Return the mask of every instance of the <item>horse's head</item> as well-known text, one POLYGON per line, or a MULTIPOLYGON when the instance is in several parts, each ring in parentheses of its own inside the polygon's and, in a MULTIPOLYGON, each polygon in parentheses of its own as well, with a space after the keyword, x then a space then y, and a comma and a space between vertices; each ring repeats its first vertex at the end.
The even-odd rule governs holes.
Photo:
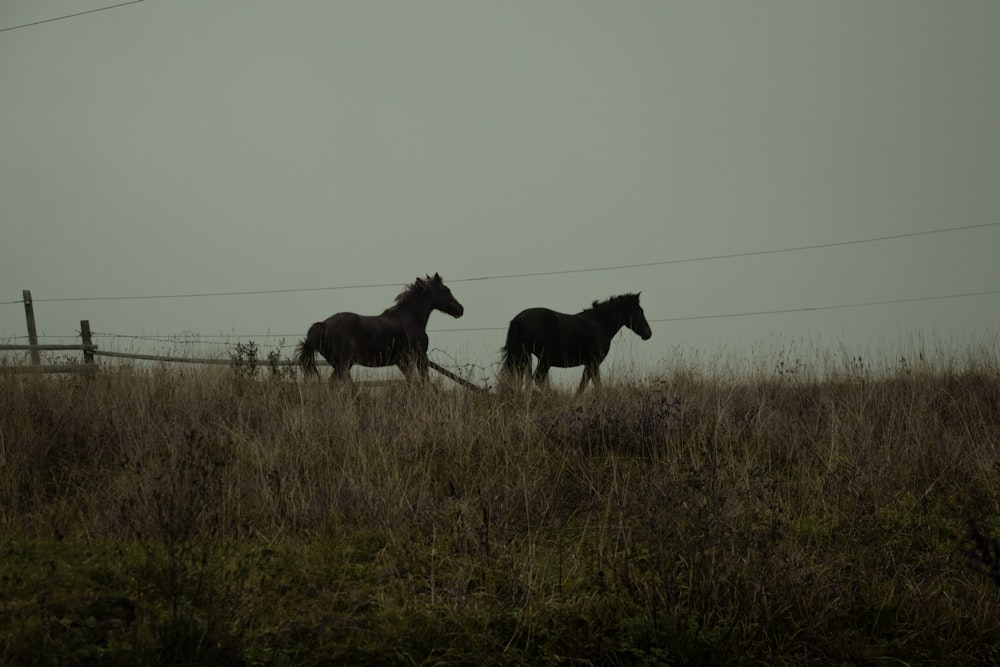
POLYGON ((639 302, 640 293, 626 295, 628 307, 626 311, 625 325, 644 340, 648 340, 652 334, 650 326, 647 321, 642 308, 639 302))
POLYGON ((432 307, 456 318, 461 317, 464 313, 464 307, 456 300, 451 291, 444 283, 439 274, 435 273, 434 277, 428 276, 423 279, 418 279, 427 291, 431 298, 431 303, 432 307))

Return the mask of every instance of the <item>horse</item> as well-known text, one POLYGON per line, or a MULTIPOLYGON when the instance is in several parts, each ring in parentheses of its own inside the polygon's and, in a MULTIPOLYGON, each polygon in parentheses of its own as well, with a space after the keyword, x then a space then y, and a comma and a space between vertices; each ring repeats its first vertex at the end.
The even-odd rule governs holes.
POLYGON ((598 388, 601 384, 599 367, 608 354, 612 340, 622 326, 626 326, 644 340, 648 340, 652 333, 639 302, 639 293, 616 296, 602 302, 593 301, 592 307, 572 315, 541 307, 531 308, 522 311, 511 320, 502 352, 502 374, 515 377, 518 389, 531 370, 531 354, 539 359, 533 378, 538 386, 547 384, 549 367, 569 368, 584 365, 584 370, 577 394, 582 393, 591 379, 598 388))
POLYGON ((332 366, 331 383, 343 380, 351 381, 350 370, 354 364, 370 367, 398 366, 408 381, 413 381, 415 371, 420 379, 427 379, 429 362, 427 355, 428 343, 426 328, 431 311, 437 309, 457 319, 463 315, 465 309, 455 298, 438 273, 432 277, 418 278, 397 296, 394 304, 379 315, 369 316, 340 311, 321 322, 314 323, 296 349, 297 360, 305 375, 319 376, 314 353, 319 352, 332 366))

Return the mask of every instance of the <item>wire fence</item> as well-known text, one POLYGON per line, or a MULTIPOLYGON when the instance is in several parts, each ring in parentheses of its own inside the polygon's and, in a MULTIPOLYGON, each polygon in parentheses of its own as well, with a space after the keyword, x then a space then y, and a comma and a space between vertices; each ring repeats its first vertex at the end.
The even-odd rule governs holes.
MULTIPOLYGON (((95 358, 101 357, 129 362, 154 362, 162 364, 189 364, 231 366, 240 374, 255 377, 261 369, 268 369, 271 376, 282 378, 296 378, 298 360, 283 358, 277 348, 265 353, 255 342, 217 342, 227 346, 226 356, 204 357, 126 352, 102 349, 93 342, 93 338, 150 338, 90 332, 89 321, 81 321, 81 330, 78 334, 83 342, 79 344, 40 344, 35 341, 28 344, 0 344, 0 352, 29 352, 32 356, 31 363, 10 363, 10 359, 0 358, 0 373, 71 373, 94 372, 99 368, 95 358), (62 352, 56 363, 43 364, 40 359, 40 352, 62 352), (83 360, 64 354, 68 352, 83 352, 83 360)), ((458 373, 428 358, 428 367, 451 380, 456 384, 477 391, 487 391, 489 386, 472 380, 477 374, 481 377, 486 369, 475 364, 458 364, 453 357, 449 357, 458 373)), ((379 385, 403 381, 402 379, 361 379, 366 384, 379 385)), ((317 359, 316 366, 330 366, 324 359, 317 359)), ((169 338, 158 337, 154 340, 170 342, 169 338)), ((435 347, 431 352, 447 354, 435 347)))
MULTIPOLYGON (((709 314, 646 318, 649 323, 664 323, 800 313, 880 306, 898 304, 988 296, 1000 294, 1000 288, 967 292, 886 299, 774 309, 768 309, 709 314)), ((186 333, 156 336, 103 332, 93 332, 93 336, 115 339, 143 341, 181 345, 207 345, 230 346, 244 340, 276 339, 290 341, 297 340, 303 333, 264 333, 202 334, 186 333)), ((436 329, 428 329, 427 333, 461 333, 499 331, 507 331, 505 326, 485 326, 436 329)), ((61 335, 42 335, 37 338, 59 340, 76 337, 77 333, 61 335)), ((283 349, 293 347, 294 343, 278 343, 273 346, 283 349)), ((29 336, 10 336, 6 340, 26 340, 29 336)))
MULTIPOLYGON (((95 356, 170 363, 232 364, 251 351, 255 354, 260 350, 258 343, 265 341, 270 365, 277 368, 294 366, 294 361, 282 358, 284 354, 296 345, 302 333, 274 333, 205 335, 189 332, 167 335, 152 335, 89 331, 89 323, 81 320, 81 331, 64 335, 36 335, 31 302, 103 301, 137 299, 172 299, 293 293, 397 286, 397 283, 372 283, 290 289, 164 294, 44 298, 32 300, 30 290, 23 291, 22 298, 0 302, 0 306, 24 305, 28 322, 28 335, 6 337, 0 351, 31 351, 33 367, 41 367, 39 351, 84 351, 86 365, 91 365, 95 356), (152 343, 160 347, 172 348, 172 354, 151 354, 145 351, 103 349, 123 344, 152 343), (210 356, 191 356, 190 351, 198 352, 206 348, 218 351, 210 356), (39 344, 39 340, 61 341, 50 345, 39 344), (17 343, 27 340, 27 346, 17 343)), ((833 242, 636 263, 478 276, 454 279, 448 282, 468 282, 618 270, 686 263, 704 262, 832 248, 995 227, 1000 226, 1000 222, 985 223, 833 242)), ((788 314, 989 296, 1000 294, 1000 287, 980 290, 942 294, 925 294, 905 297, 780 308, 646 318, 652 323, 667 323, 788 314)), ((428 329, 428 333, 447 334, 506 331, 506 326, 475 326, 467 327, 428 329)), ((465 364, 465 376, 486 370, 473 364, 465 364)), ((454 378, 458 377, 434 362, 435 369, 454 378)), ((70 363, 48 366, 76 366, 70 363)))

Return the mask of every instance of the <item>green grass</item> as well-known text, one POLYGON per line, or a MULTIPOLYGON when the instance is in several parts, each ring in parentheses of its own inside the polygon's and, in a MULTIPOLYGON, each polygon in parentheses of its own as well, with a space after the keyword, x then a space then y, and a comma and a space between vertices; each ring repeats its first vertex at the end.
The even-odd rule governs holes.
POLYGON ((990 564, 1000 523, 1000 370, 987 358, 962 366, 906 367, 875 374, 861 367, 817 377, 783 367, 747 378, 672 368, 649 380, 613 383, 578 400, 560 392, 508 398, 441 388, 365 387, 357 396, 286 378, 253 379, 227 370, 111 369, 92 376, 0 376, 0 664, 209 664, 254 665, 391 664, 993 664, 1000 658, 1000 590, 990 564))

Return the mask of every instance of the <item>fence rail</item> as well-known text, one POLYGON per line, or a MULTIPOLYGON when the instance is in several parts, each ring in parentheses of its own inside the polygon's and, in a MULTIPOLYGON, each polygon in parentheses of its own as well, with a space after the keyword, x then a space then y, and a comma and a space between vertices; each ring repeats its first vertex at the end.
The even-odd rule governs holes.
POLYGON ((97 371, 97 366, 93 364, 75 364, 57 365, 42 364, 38 365, 22 365, 0 366, 0 374, 38 374, 61 373, 91 373, 97 371))
POLYGON ((106 351, 96 351, 94 356, 100 356, 112 358, 130 359, 162 362, 169 363, 189 363, 213 365, 232 365, 236 362, 230 359, 208 358, 195 358, 129 353, 106 351))
MULTIPOLYGON (((0 351, 27 351, 31 353, 32 364, 28 365, 0 365, 0 372, 10 374, 39 373, 75 373, 90 372, 97 369, 93 359, 99 352, 97 346, 90 343, 70 344, 0 345, 0 351), (40 358, 40 352, 51 352, 54 351, 82 351, 84 355, 83 363, 75 364, 42 364, 40 358)), ((86 332, 85 336, 89 339, 89 324, 87 328, 82 327, 86 321, 81 322, 82 331, 86 332)))
POLYGON ((0 350, 9 351, 68 351, 97 351, 97 345, 86 345, 80 344, 76 345, 48 344, 40 344, 38 345, 0 345, 0 350))

